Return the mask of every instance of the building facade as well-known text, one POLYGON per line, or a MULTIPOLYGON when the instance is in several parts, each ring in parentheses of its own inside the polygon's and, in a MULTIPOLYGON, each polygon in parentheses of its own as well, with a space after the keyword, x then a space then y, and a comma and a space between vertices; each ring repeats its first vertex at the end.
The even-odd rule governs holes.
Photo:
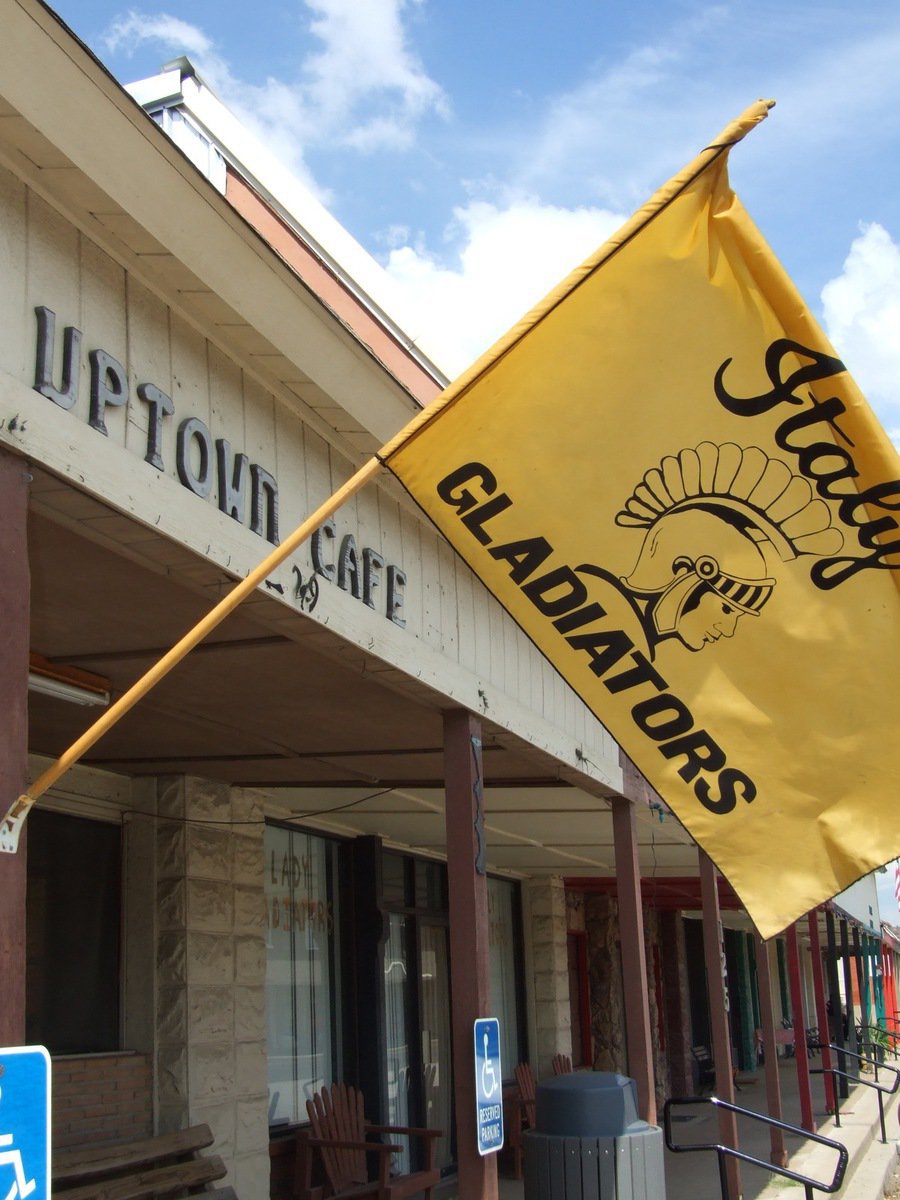
MULTIPOLYGON (((457 1165, 449 1025, 453 886, 448 858, 448 721, 470 713, 483 807, 484 962, 504 1029, 505 1075, 521 1056, 543 1061, 570 1047, 563 873, 608 871, 613 857, 609 804, 625 791, 617 747, 388 477, 379 478, 316 526, 314 534, 39 798, 16 855, 2 855, 5 1043, 44 1042, 54 1055, 56 1144, 114 1139, 208 1121, 242 1200, 268 1195, 280 1131, 301 1122, 310 1092, 336 1077, 361 1082, 373 1117, 425 1120, 443 1127, 442 1166, 457 1165)), ((224 596, 441 390, 443 375, 390 315, 367 264, 310 202, 303 225, 248 167, 212 153, 204 171, 118 86, 46 6, 5 0, 0 109, 0 240, 4 283, 0 327, 0 452, 4 506, 4 700, 10 717, 1 760, 8 805, 224 596)))
MULTIPOLYGON (((714 1035, 697 850, 594 719, 389 477, 378 473, 269 570, 259 586, 40 795, 16 854, 0 854, 0 1044, 45 1043, 53 1054, 55 1144, 127 1139, 207 1121, 241 1200, 287 1192, 296 1129, 315 1090, 339 1078, 362 1086, 371 1119, 440 1127, 439 1163, 445 1172, 483 1171, 464 1123, 471 1089, 464 1043, 472 1014, 499 1016, 504 1079, 526 1058, 542 1077, 560 1052, 582 1066, 634 1074, 648 1119, 666 1097, 696 1088, 695 1046, 714 1035)), ((0 680, 7 720, 0 747, 4 810, 182 638, 439 393, 446 380, 380 270, 317 202, 235 123, 183 59, 126 92, 38 0, 0 0, 0 495, 3 499, 0 680)), ((757 1066, 761 1005, 752 931, 720 880, 731 1047, 741 1070, 757 1066)), ((793 1018, 783 953, 773 949, 777 1020, 793 1018)), ((814 1007, 812 969, 805 972, 807 1009, 814 1007)))

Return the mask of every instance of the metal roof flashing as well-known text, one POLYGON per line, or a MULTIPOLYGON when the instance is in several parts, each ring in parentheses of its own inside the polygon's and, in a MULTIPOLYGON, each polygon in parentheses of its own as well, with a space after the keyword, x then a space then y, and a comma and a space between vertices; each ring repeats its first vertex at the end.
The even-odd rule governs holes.
POLYGON ((154 76, 127 84, 124 89, 147 111, 152 111, 157 108, 182 103, 184 99, 183 86, 183 75, 180 68, 171 67, 154 76))

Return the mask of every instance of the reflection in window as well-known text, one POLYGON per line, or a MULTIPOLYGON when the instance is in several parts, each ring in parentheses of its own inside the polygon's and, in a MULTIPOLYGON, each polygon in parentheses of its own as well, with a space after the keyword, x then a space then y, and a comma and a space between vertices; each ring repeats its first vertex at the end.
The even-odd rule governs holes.
MULTIPOLYGON (((408 1021, 407 1017, 410 1003, 410 986, 406 945, 407 935, 407 918, 398 914, 389 914, 389 935, 384 957, 384 978, 387 1054, 388 1124, 406 1126, 410 1125, 410 1055, 408 1021)), ((403 1146, 403 1151, 392 1164, 393 1169, 402 1172, 409 1172, 409 1137, 397 1134, 392 1140, 403 1146)))
POLYGON ((53 1054, 103 1052, 119 1049, 119 1001, 121 882, 121 827, 39 809, 30 814, 27 859, 26 972, 26 1038, 29 1044, 43 1044, 53 1054))
POLYGON ((325 839, 274 826, 265 827, 267 930, 266 998, 268 1034, 269 1124, 293 1123, 306 1120, 305 1102, 315 1091, 341 1077, 337 1035, 340 986, 338 977, 337 920, 333 879, 335 846, 325 839))
POLYGON ((516 885, 504 880, 488 878, 489 933, 492 1013, 500 1019, 500 1034, 501 1067, 504 1078, 512 1077, 516 1065, 520 1060, 520 1051, 514 915, 515 911, 516 885))
POLYGON ((426 1127, 442 1129, 443 1133, 437 1144, 436 1155, 437 1166, 442 1170, 450 1166, 452 1159, 450 1133, 452 1121, 452 1067, 451 1022, 449 999, 449 932, 444 926, 423 924, 421 928, 420 971, 422 1066, 424 1123, 426 1127))

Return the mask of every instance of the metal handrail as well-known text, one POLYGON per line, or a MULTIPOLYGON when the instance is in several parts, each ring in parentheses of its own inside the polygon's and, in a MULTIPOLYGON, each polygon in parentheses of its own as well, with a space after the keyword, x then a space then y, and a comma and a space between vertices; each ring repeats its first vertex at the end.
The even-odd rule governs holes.
MULTIPOLYGON (((889 1029, 882 1025, 858 1024, 856 1028, 858 1045, 868 1046, 874 1049, 879 1048, 887 1049, 879 1039, 880 1038, 869 1036, 874 1033, 882 1038, 889 1040, 891 1044, 889 1048, 892 1054, 896 1053, 897 1043, 900 1039, 900 1029, 889 1029)), ((892 1019, 886 1017, 885 1020, 892 1019)))
POLYGON ((663 1114, 666 1147, 673 1152, 713 1151, 717 1153, 722 1200, 729 1200, 726 1166, 726 1158, 732 1157, 804 1185, 806 1200, 813 1200, 813 1189, 830 1194, 839 1191, 842 1186, 849 1158, 847 1148, 841 1143, 753 1111, 713 1097, 694 1097, 670 1098, 665 1101, 663 1114), (838 1152, 838 1163, 830 1183, 821 1182, 810 1177, 761 1159, 721 1143, 698 1143, 678 1146, 672 1142, 670 1112, 672 1106, 694 1105, 710 1104, 725 1111, 749 1118, 832 1148, 838 1152))
MULTIPOLYGON (((845 1048, 829 1044, 828 1049, 839 1055, 844 1055, 855 1059, 860 1063, 874 1067, 875 1078, 871 1080, 863 1078, 858 1072, 854 1074, 843 1070, 835 1066, 811 1069, 810 1074, 830 1074, 834 1077, 841 1077, 877 1090, 882 1143, 887 1145, 883 1095, 894 1095, 900 1087, 900 1070, 863 1055, 858 1054, 845 1048), (888 1087, 878 1082, 878 1069, 893 1073, 894 1079, 892 1086, 888 1087)), ((836 1127, 840 1129, 840 1105, 838 1093, 839 1089, 835 1086, 835 1107, 834 1114, 836 1127)))

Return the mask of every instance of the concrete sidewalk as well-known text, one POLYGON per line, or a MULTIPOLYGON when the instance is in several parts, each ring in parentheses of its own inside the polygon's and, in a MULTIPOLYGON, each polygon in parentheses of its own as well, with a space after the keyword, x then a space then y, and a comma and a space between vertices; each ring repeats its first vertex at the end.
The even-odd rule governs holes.
MULTIPOLYGON (((882 1144, 877 1091, 863 1083, 851 1085, 849 1096, 840 1103, 840 1129, 825 1111, 824 1080, 820 1074, 812 1076, 813 1106, 817 1134, 845 1145, 850 1160, 839 1195, 845 1200, 881 1200, 884 1184, 897 1165, 897 1113, 900 1094, 883 1096, 887 1144, 882 1144)), ((714 1153, 665 1153, 666 1200, 717 1200, 721 1195, 717 1157, 714 1153)), ((838 1164, 838 1152, 811 1140, 784 1134, 790 1169, 824 1184, 830 1184, 838 1164)), ((743 1200, 798 1200, 803 1186, 763 1169, 741 1163, 740 1170, 743 1200)), ((778 1064, 784 1122, 799 1126, 801 1118, 795 1059, 784 1059, 778 1064)), ((739 1149, 767 1162, 771 1152, 771 1133, 764 1123, 738 1119, 739 1149)), ((679 1143, 717 1141, 717 1113, 708 1106, 683 1131, 673 1124, 673 1134, 679 1143)), ((744 1080, 734 1102, 740 1107, 766 1114, 765 1080, 763 1067, 752 1080, 744 1080)), ((888 1087, 893 1083, 891 1072, 880 1072, 879 1081, 888 1087)), ((809 1061, 812 1070, 821 1066, 818 1055, 809 1061)), ((816 1189, 814 1195, 828 1194, 816 1189)))
MULTIPOLYGON (((825 1112, 824 1083, 822 1075, 812 1075, 814 1114, 819 1135, 844 1144, 850 1160, 839 1195, 842 1200, 881 1200, 885 1185, 898 1166, 898 1110, 900 1095, 883 1096, 887 1144, 882 1144, 877 1092, 863 1083, 851 1086, 849 1096, 840 1102, 840 1129, 825 1112)), ((721 1192, 717 1155, 713 1152, 675 1153, 664 1151, 666 1200, 719 1200, 721 1192)), ((784 1135, 791 1169, 829 1185, 838 1163, 837 1151, 804 1138, 784 1135)), ((740 1164, 742 1200, 801 1200, 803 1186, 757 1167, 740 1164)), ((718 1142, 718 1114, 708 1103, 695 1109, 676 1109, 681 1120, 673 1122, 673 1137, 680 1144, 718 1142)), ((801 1117, 795 1059, 785 1059, 778 1063, 784 1122, 799 1126, 801 1117)), ((769 1128, 759 1122, 739 1118, 738 1135, 741 1150, 768 1163, 771 1149, 769 1128)), ((736 1104, 753 1112, 767 1113, 764 1067, 753 1076, 740 1078, 741 1089, 736 1096, 736 1104)), ((523 1200, 523 1182, 500 1178, 500 1200, 523 1200)), ((890 1086, 893 1078, 889 1072, 881 1072, 880 1083, 890 1086)), ((811 1070, 821 1067, 819 1055, 810 1060, 811 1070)), ((900 1067, 900 1060, 889 1058, 887 1066, 900 1067)), ((828 1194, 815 1189, 816 1197, 828 1194)))
MULTIPOLYGON (((852 1088, 849 1097, 840 1104, 840 1129, 835 1126, 834 1118, 825 1116, 824 1108, 816 1113, 817 1133, 843 1143, 848 1150, 849 1162, 843 1186, 839 1194, 842 1200, 882 1200, 886 1183, 893 1177, 898 1165, 898 1152, 900 1091, 892 1096, 883 1096, 886 1143, 882 1143, 877 1094, 873 1088, 860 1084, 852 1088)), ((799 1172, 818 1178, 826 1178, 834 1160, 832 1152, 811 1142, 807 1142, 792 1155, 790 1167, 799 1172)), ((761 1192, 761 1200, 797 1200, 797 1185, 776 1178, 761 1192)), ((892 1085, 893 1078, 889 1072, 879 1072, 879 1079, 882 1084, 892 1085)), ((900 1066, 896 1059, 889 1059, 887 1066, 900 1066)))

